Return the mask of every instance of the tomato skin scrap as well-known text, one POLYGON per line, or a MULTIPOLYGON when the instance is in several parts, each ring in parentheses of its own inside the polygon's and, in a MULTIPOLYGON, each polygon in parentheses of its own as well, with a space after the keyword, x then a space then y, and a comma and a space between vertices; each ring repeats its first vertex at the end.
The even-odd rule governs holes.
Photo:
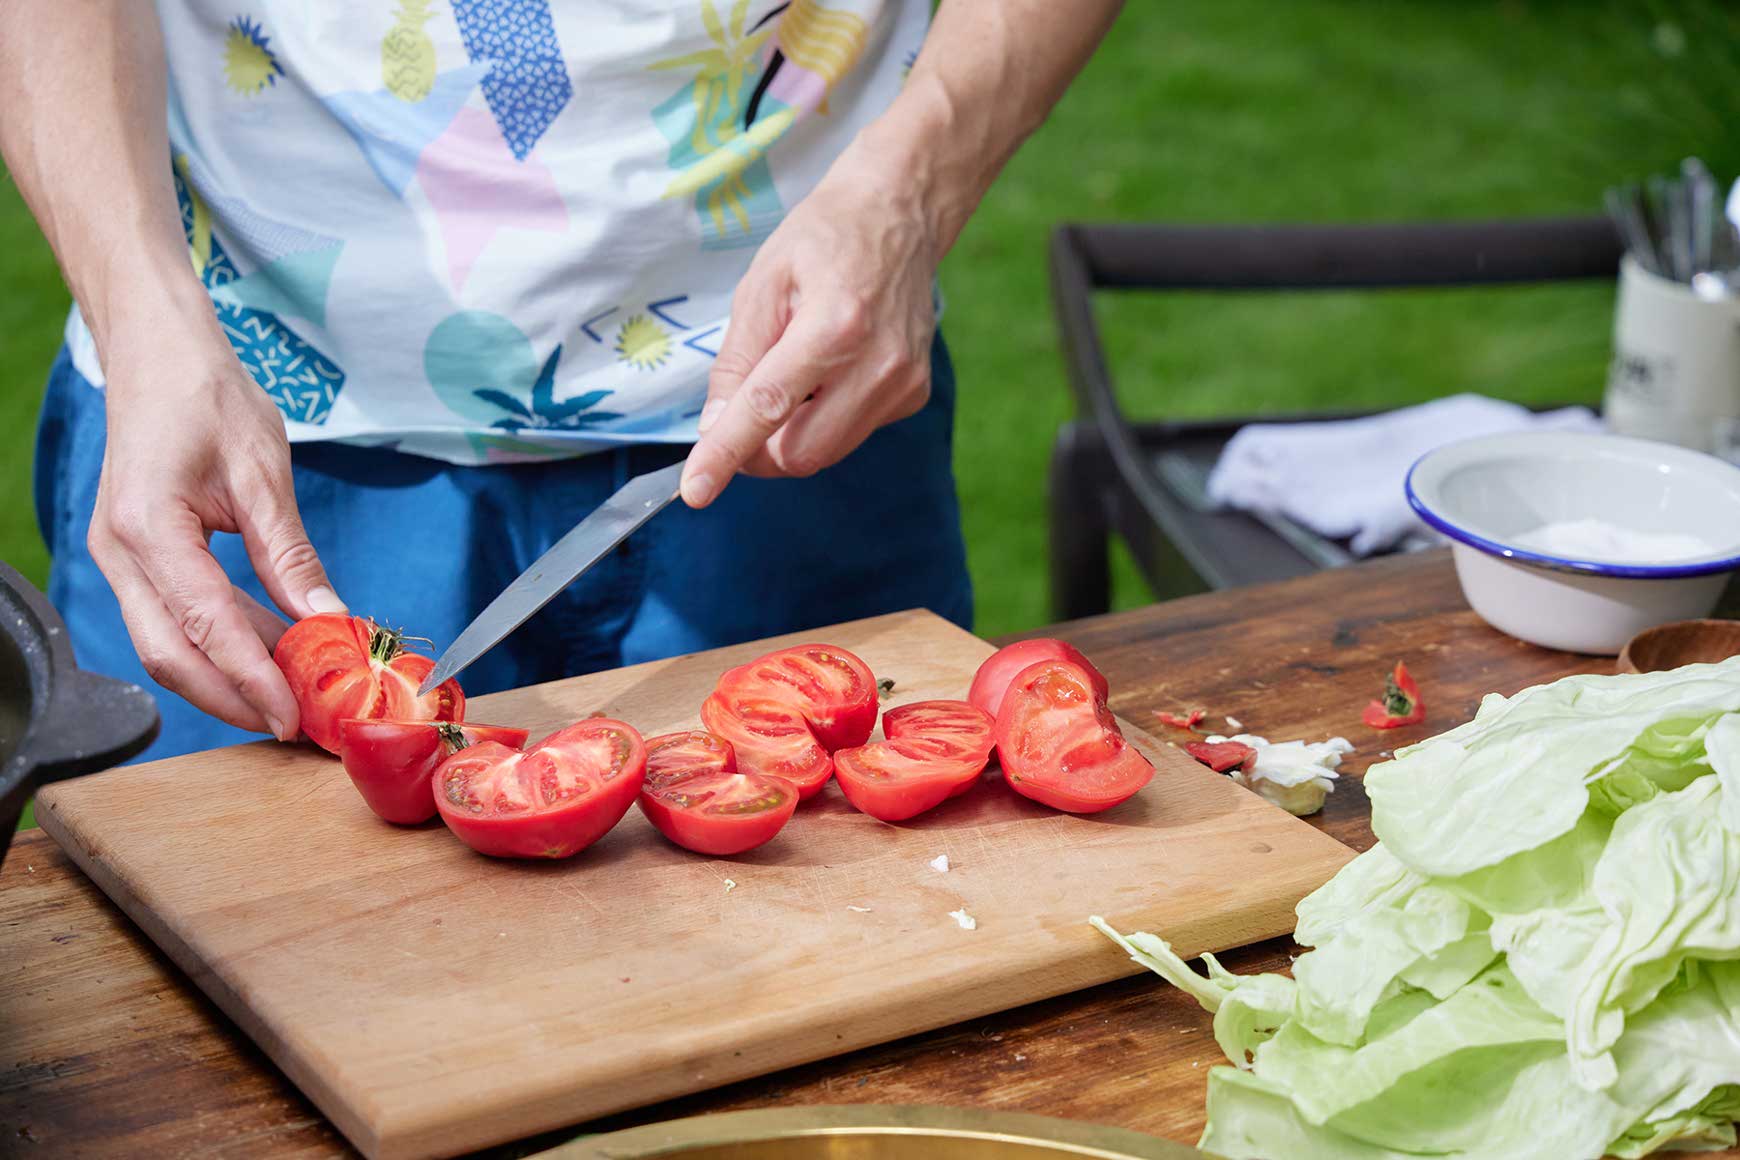
POLYGON ((457 750, 486 741, 495 741, 517 749, 527 738, 527 730, 500 726, 422 721, 398 721, 348 718, 338 722, 339 754, 344 768, 364 801, 382 819, 402 826, 427 822, 437 814, 431 775, 445 759, 457 750))
POLYGON ((589 718, 560 730, 521 751, 489 740, 453 754, 436 769, 432 781, 438 810, 452 833, 480 853, 498 857, 561 858, 572 856, 604 836, 632 806, 646 777, 646 747, 639 733, 625 723, 607 718, 589 718))
POLYGON ((1156 713, 1157 718, 1165 725, 1176 728, 1195 732, 1197 727, 1206 716, 1206 711, 1201 708, 1195 708, 1184 714, 1177 714, 1163 710, 1156 713))
POLYGON ((1236 769, 1245 769, 1255 757, 1256 749, 1241 742, 1229 740, 1215 743, 1199 741, 1187 743, 1184 748, 1188 755, 1218 773, 1226 773, 1236 769))
POLYGON ((1038 662, 1021 671, 1010 683, 996 722, 997 749, 1006 781, 1018 793, 1065 812, 1092 813, 1112 808, 1136 794, 1154 775, 1152 764, 1124 738, 1090 672, 1070 661, 1051 659, 1038 662))
POLYGON ((688 850, 713 856, 732 856, 753 849, 772 839, 791 817, 799 801, 798 787, 783 778, 737 771, 733 748, 726 740, 702 730, 663 735, 647 740, 648 772, 637 802, 642 812, 667 839, 688 850))
POLYGON ((339 721, 349 718, 446 721, 464 721, 464 695, 456 680, 449 680, 421 698, 416 689, 435 667, 432 658, 404 651, 401 635, 364 618, 340 614, 321 614, 301 619, 285 631, 272 655, 297 701, 303 734, 330 753, 340 753, 339 721))
POLYGON ((1405 662, 1398 661, 1391 676, 1386 681, 1384 694, 1367 705, 1362 715, 1363 722, 1368 726, 1379 729, 1391 729, 1419 723, 1424 720, 1426 709, 1417 683, 1408 671, 1405 662))

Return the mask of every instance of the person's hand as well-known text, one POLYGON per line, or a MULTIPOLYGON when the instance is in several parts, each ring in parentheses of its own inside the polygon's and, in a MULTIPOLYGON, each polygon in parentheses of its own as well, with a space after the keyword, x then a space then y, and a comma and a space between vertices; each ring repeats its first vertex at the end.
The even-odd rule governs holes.
POLYGON ((295 504, 287 438, 276 406, 249 377, 215 327, 174 323, 111 336, 104 352, 108 441, 87 545, 119 601, 134 646, 149 676, 207 712, 241 728, 268 731, 284 741, 297 736, 298 704, 269 652, 285 628, 283 621, 233 585, 207 547, 212 531, 240 533, 254 569, 277 606, 293 617, 344 609, 308 540, 295 504))
POLYGON ((932 286, 940 255, 934 230, 916 196, 877 164, 848 151, 764 243, 734 293, 730 325, 709 377, 709 395, 700 419, 701 436, 688 457, 681 489, 683 500, 697 508, 710 504, 738 471, 765 476, 808 476, 843 459, 877 428, 921 410, 929 396, 929 352, 935 326, 932 286))

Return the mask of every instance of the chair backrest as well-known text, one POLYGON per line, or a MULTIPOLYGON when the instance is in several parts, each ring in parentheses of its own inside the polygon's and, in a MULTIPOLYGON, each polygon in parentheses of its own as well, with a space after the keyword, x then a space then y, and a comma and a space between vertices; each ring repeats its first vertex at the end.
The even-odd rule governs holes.
POLYGON ((1290 290, 1483 285, 1615 277, 1623 249, 1617 232, 1605 217, 1588 217, 1430 224, 1210 226, 1062 224, 1054 229, 1049 250, 1053 305, 1071 385, 1081 408, 1105 427, 1122 423, 1091 301, 1095 290, 1290 290))

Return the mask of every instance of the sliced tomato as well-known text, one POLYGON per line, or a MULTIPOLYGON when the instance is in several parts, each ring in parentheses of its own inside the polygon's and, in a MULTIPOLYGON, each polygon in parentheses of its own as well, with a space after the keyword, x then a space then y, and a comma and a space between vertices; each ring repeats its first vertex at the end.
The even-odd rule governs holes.
POLYGON ((833 773, 833 763, 799 709, 788 702, 767 697, 741 696, 729 698, 718 690, 704 701, 700 714, 705 729, 727 741, 734 751, 738 770, 781 778, 795 785, 803 801, 819 793, 833 773))
POLYGON ((1005 693, 1014 677, 1025 668, 1044 660, 1062 660, 1075 664, 1088 673, 1099 698, 1103 700, 1109 697, 1109 687, 1105 678, 1080 651, 1066 642, 1051 638, 1037 638, 1017 642, 1003 647, 983 662, 975 674, 968 696, 969 701, 995 719, 998 715, 1005 693))
POLYGON ((528 737, 525 729, 471 723, 354 719, 339 721, 339 752, 344 768, 369 807, 381 818, 397 824, 418 824, 434 817, 437 810, 430 779, 436 768, 455 751, 489 740, 518 749, 528 737))
POLYGON ((912 703, 886 712, 883 721, 884 736, 909 741, 935 749, 945 755, 962 758, 977 766, 974 775, 960 784, 950 796, 958 796, 971 789, 984 769, 994 748, 994 719, 968 702, 947 700, 912 703))
POLYGON ((718 682, 717 691, 731 700, 749 696, 784 701, 798 708, 820 744, 829 752, 866 743, 874 729, 878 710, 878 687, 872 672, 863 661, 845 649, 825 644, 809 644, 771 652, 749 663, 727 671, 718 682))
POLYGON ((438 721, 463 721, 464 695, 455 679, 443 683, 424 697, 417 696, 417 689, 435 666, 430 658, 403 650, 403 636, 368 619, 340 614, 320 614, 297 621, 281 636, 273 655, 298 702, 302 732, 328 752, 339 753, 339 721, 349 718, 438 721))
POLYGON ((455 835, 478 852, 499 857, 568 858, 599 839, 617 823, 633 803, 646 775, 646 749, 640 734, 627 724, 608 718, 590 718, 566 727, 521 751, 490 740, 456 752, 438 767, 432 779, 439 813, 455 835))
POLYGON ((690 731, 663 735, 647 740, 647 777, 637 801, 643 813, 673 843, 698 853, 727 857, 758 847, 773 838, 791 817, 800 798, 796 786, 783 778, 737 771, 732 746, 722 738, 704 731, 690 731))
POLYGON ((654 792, 693 777, 735 772, 737 768, 734 751, 730 743, 721 736, 702 730, 688 730, 646 739, 647 768, 643 792, 654 792))
POLYGON ((886 822, 909 819, 972 787, 987 764, 992 744, 993 723, 987 714, 966 702, 940 700, 914 703, 889 710, 882 720, 886 740, 834 753, 835 771, 844 795, 859 810, 886 822))
POLYGON ((1108 809, 1131 797, 1149 781, 1154 771, 1149 761, 1127 742, 1089 670, 1064 660, 1043 660, 1020 671, 1009 684, 996 724, 997 747, 1006 780, 1018 793, 1063 811, 1085 813, 1108 809))

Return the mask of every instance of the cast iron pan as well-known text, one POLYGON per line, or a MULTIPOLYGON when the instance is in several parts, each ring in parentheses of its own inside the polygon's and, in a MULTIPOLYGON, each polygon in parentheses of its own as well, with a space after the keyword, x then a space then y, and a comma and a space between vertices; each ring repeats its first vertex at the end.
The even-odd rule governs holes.
POLYGON ((153 698, 138 686, 78 670, 63 623, 48 601, 11 567, 0 562, 0 860, 4 856, 25 803, 39 785, 105 769, 135 756, 154 740, 160 727, 153 698))

